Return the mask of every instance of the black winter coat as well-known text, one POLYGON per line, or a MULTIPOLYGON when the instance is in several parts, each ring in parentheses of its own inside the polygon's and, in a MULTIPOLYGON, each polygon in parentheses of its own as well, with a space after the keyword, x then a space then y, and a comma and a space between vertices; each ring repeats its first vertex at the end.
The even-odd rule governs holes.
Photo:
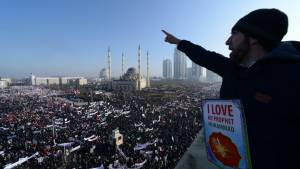
POLYGON ((199 46, 184 40, 176 47, 181 51, 185 53, 192 61, 220 75, 223 79, 220 94, 220 99, 240 99, 243 105, 245 113, 253 168, 257 169, 264 168, 280 168, 284 169, 295 168, 300 168, 299 156, 299 152, 300 143, 299 139, 300 132, 297 123, 299 119, 300 109, 300 43, 294 41, 284 42, 277 48, 272 51, 262 59, 258 61, 248 69, 235 64, 229 59, 217 53, 209 51, 199 46))

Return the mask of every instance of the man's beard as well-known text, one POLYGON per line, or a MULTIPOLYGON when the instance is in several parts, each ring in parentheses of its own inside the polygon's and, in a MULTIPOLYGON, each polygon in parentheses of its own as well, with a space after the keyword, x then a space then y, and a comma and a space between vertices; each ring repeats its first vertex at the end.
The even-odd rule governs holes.
POLYGON ((249 38, 247 37, 245 37, 244 40, 233 49, 232 50, 230 54, 230 59, 235 63, 239 65, 242 64, 242 63, 246 56, 249 51, 250 46, 249 42, 249 38))

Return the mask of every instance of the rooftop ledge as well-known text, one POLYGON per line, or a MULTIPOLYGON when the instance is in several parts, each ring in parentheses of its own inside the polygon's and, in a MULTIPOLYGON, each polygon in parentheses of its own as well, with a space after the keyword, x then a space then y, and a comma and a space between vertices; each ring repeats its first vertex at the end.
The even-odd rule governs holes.
POLYGON ((206 148, 204 140, 204 136, 203 127, 197 135, 196 138, 191 145, 184 154, 176 166, 175 169, 219 169, 219 168, 210 162, 208 161, 207 156, 206 148))

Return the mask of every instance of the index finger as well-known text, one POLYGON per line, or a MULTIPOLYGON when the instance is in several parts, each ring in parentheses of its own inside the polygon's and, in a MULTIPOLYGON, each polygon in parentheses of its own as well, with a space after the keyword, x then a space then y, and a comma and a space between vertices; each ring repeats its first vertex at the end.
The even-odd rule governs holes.
POLYGON ((167 32, 164 30, 160 30, 167 35, 169 35, 171 34, 167 32))

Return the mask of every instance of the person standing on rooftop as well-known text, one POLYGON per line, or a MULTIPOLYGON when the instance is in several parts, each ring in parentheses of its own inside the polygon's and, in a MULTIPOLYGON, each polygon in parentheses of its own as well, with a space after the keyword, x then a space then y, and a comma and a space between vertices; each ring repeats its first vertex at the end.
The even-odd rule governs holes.
POLYGON ((179 50, 183 52, 194 62, 220 75, 223 79, 220 94, 220 99, 240 99, 243 105, 245 113, 252 163, 253 168, 282 168, 297 168, 297 162, 296 155, 299 151, 298 127, 296 126, 298 114, 300 113, 299 99, 300 93, 300 79, 297 73, 300 72, 300 43, 296 41, 281 42, 288 30, 288 18, 285 13, 277 9, 258 9, 249 13, 237 21, 237 22, 232 28, 231 34, 226 43, 231 51, 229 58, 217 53, 207 50, 200 46, 178 38, 164 30, 162 30, 166 36, 165 41, 171 44, 175 44, 179 50))

